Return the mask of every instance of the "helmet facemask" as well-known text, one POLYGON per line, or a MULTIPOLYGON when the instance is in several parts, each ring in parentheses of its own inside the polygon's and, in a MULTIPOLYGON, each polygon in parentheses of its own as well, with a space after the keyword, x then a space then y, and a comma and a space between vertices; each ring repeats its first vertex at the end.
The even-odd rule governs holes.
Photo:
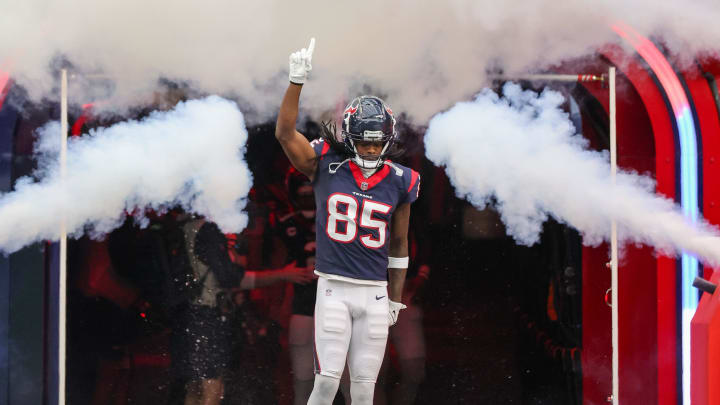
POLYGON ((362 136, 353 134, 343 133, 347 143, 352 147, 353 157, 353 161, 360 167, 364 169, 376 169, 382 166, 383 163, 387 157, 387 153, 393 143, 392 136, 386 135, 379 131, 365 131, 366 133, 362 136), (357 142, 382 142, 382 148, 379 154, 361 154, 357 148, 357 142), (371 132, 379 132, 376 134, 371 132))

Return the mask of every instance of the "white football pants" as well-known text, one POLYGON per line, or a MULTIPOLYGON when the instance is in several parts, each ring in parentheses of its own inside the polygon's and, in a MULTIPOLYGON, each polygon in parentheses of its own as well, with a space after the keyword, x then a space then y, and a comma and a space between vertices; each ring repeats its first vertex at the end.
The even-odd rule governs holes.
MULTIPOLYGON (((329 280, 321 277, 318 281, 318 286, 315 310, 315 373, 324 376, 340 380, 347 359, 351 383, 360 396, 367 397, 365 386, 374 386, 384 357, 388 334, 388 316, 389 306, 387 292, 387 287, 355 284, 336 280, 329 280)), ((351 385, 351 396, 356 399, 351 385)), ((372 389, 370 389, 370 404, 372 400, 372 389)), ((336 393, 332 392, 331 402, 336 393)), ((365 403, 364 398, 357 403, 365 403)))

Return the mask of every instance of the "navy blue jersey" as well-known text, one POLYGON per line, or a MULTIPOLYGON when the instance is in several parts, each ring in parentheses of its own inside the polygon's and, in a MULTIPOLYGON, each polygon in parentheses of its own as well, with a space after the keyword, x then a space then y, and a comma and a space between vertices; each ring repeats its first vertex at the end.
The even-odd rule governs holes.
POLYGON ((388 254, 390 235, 391 217, 395 209, 402 204, 414 202, 418 198, 420 178, 417 172, 406 167, 392 163, 395 167, 385 164, 369 178, 364 177, 360 168, 353 162, 346 162, 333 175, 329 171, 329 164, 342 162, 345 158, 333 150, 321 138, 310 143, 318 157, 318 166, 313 182, 317 211, 316 217, 317 243, 316 270, 323 273, 337 275, 362 280, 387 281, 388 254))

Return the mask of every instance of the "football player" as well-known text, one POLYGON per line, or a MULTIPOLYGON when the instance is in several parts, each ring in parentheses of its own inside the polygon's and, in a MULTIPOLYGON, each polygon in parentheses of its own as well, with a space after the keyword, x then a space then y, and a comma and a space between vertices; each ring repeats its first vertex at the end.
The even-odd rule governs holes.
POLYGON ((406 307, 401 303, 403 287, 409 260, 407 235, 411 204, 418 196, 420 179, 417 172, 389 161, 389 156, 395 152, 395 119, 391 110, 381 99, 373 96, 360 96, 351 101, 344 111, 340 134, 336 134, 334 125, 325 124, 323 137, 310 143, 296 128, 300 93, 310 70, 315 41, 311 39, 310 46, 290 55, 290 83, 283 99, 277 121, 276 137, 294 167, 309 178, 313 186, 316 204, 316 254, 315 273, 319 276, 314 314, 315 379, 308 405, 332 404, 347 360, 351 383, 350 393, 354 405, 372 404, 375 384, 385 351, 389 327, 396 323, 401 309, 406 307))

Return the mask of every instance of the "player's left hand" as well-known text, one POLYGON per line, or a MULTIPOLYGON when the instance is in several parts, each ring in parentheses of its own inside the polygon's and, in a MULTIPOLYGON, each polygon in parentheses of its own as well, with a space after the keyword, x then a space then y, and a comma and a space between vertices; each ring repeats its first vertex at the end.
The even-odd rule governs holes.
POLYGON ((296 84, 304 84, 307 79, 308 74, 312 69, 312 57, 315 45, 315 38, 313 37, 310 41, 308 48, 303 48, 299 51, 292 53, 289 58, 289 81, 296 84))
POLYGON ((401 303, 390 300, 388 300, 389 304, 389 312, 388 316, 389 326, 392 326, 396 324, 398 320, 400 310, 407 308, 407 306, 401 303))

